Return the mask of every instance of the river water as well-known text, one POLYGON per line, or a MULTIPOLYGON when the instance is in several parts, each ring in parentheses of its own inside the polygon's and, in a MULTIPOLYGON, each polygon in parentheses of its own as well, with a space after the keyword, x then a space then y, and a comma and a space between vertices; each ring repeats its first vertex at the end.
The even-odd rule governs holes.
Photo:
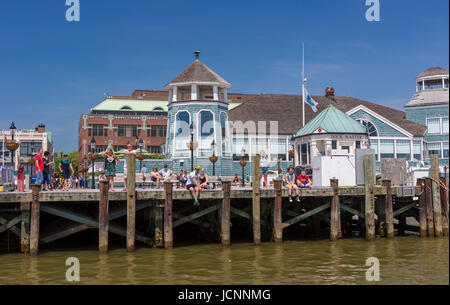
POLYGON ((222 248, 220 244, 177 247, 171 250, 144 248, 139 248, 133 253, 128 253, 123 249, 111 250, 107 255, 101 255, 95 250, 43 251, 39 256, 31 257, 17 253, 0 255, 0 284, 73 284, 66 281, 66 271, 69 267, 65 265, 67 257, 77 257, 80 263, 80 284, 288 284, 374 284, 366 281, 366 258, 377 257, 380 263, 380 284, 449 284, 449 238, 440 239, 411 237, 398 237, 393 240, 378 239, 373 242, 367 242, 362 239, 346 239, 333 242, 326 240, 302 241, 286 241, 282 244, 264 243, 260 246, 244 243, 233 244, 231 248, 222 248))

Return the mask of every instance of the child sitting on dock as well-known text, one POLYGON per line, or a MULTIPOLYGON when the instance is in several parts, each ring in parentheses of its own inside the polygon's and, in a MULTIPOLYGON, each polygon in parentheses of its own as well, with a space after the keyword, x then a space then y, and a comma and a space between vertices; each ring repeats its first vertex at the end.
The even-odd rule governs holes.
POLYGON ((157 166, 154 166, 151 173, 150 174, 151 183, 156 183, 156 188, 159 188, 160 180, 161 180, 161 176, 159 172, 157 166))
POLYGON ((208 176, 205 172, 203 168, 201 168, 199 176, 200 187, 203 189, 207 189, 208 187, 208 176))
POLYGON ((289 198, 289 202, 293 202, 292 195, 292 190, 294 189, 296 193, 296 201, 299 202, 300 202, 299 193, 299 189, 296 183, 296 179, 294 169, 291 167, 288 168, 288 172, 285 176, 285 181, 287 189, 288 187, 289 198))
POLYGON ((187 177, 186 188, 191 192, 193 197, 194 197, 194 206, 198 206, 199 205, 198 198, 199 193, 201 190, 199 179, 199 174, 200 166, 194 166, 194 171, 190 173, 187 177))
POLYGON ((302 188, 311 188, 312 184, 311 180, 310 179, 306 174, 306 171, 303 169, 302 169, 300 174, 297 179, 298 186, 302 188))
POLYGON ((233 178, 232 183, 236 186, 242 185, 241 184, 241 180, 237 173, 236 172, 233 178))

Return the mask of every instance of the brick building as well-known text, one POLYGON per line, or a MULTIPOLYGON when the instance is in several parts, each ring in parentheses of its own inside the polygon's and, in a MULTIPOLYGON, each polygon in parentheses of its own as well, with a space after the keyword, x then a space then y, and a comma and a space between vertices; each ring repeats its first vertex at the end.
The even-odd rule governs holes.
MULTIPOLYGON (((169 92, 158 90, 135 90, 131 96, 115 96, 107 95, 103 101, 90 110, 89 114, 82 114, 79 122, 79 126, 78 130, 79 134, 78 147, 80 164, 83 164, 85 158, 90 151, 90 143, 93 137, 96 143, 96 152, 105 151, 110 144, 115 151, 125 148, 128 143, 132 143, 136 148, 140 139, 145 143, 143 149, 156 154, 163 154, 167 135, 168 106, 169 92)), ((252 94, 243 94, 229 93, 228 98, 230 102, 230 109, 235 107, 248 100, 257 96, 252 94)))

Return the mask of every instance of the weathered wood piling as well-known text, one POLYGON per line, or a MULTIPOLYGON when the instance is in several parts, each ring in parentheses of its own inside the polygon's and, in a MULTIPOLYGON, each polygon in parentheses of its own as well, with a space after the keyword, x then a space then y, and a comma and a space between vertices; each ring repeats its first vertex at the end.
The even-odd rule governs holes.
POLYGON ((172 194, 173 190, 173 184, 170 182, 165 182, 164 185, 165 194, 164 213, 164 247, 167 248, 172 248, 173 246, 173 227, 172 222, 173 198, 172 194))
POLYGON ((274 241, 277 242, 281 242, 283 239, 282 217, 282 180, 278 179, 274 181, 275 196, 273 216, 274 218, 273 224, 274 222, 274 241))
POLYGON ((449 200, 448 183, 447 179, 445 177, 441 177, 440 180, 440 189, 441 205, 442 215, 443 231, 443 235, 445 236, 449 236, 449 215, 448 208, 449 200))
POLYGON ((394 225, 393 208, 392 189, 391 180, 387 179, 382 180, 382 185, 386 188, 385 203, 385 217, 386 233, 386 237, 389 238, 394 238, 395 236, 394 225))
POLYGON ((253 227, 253 236, 254 244, 259 245, 261 242, 261 223, 260 214, 261 216, 260 199, 261 196, 260 191, 260 155, 258 154, 252 157, 252 178, 253 176, 252 183, 253 190, 252 199, 252 205, 253 215, 252 219, 253 227))
POLYGON ((433 205, 433 209, 434 227, 435 237, 442 237, 442 218, 440 194, 439 181, 439 156, 435 154, 431 155, 432 179, 432 189, 433 205))
POLYGON ((427 228, 427 236, 430 237, 434 237, 434 229, 433 210, 433 206, 432 185, 432 180, 429 178, 425 178, 425 188, 426 208, 427 228))
POLYGON ((135 160, 136 158, 134 154, 129 154, 127 157, 127 220, 126 243, 126 247, 128 252, 134 251, 135 247, 135 231, 136 209, 136 192, 135 188, 136 184, 136 176, 135 167, 136 163, 135 160))
POLYGON ((107 253, 108 251, 109 217, 109 201, 108 197, 109 187, 109 183, 107 182, 101 181, 99 184, 100 195, 99 208, 99 253, 107 253))
POLYGON ((365 194, 365 220, 366 240, 371 240, 375 239, 375 218, 374 195, 374 159, 373 155, 364 156, 363 162, 364 170, 365 194))
POLYGON ((40 218, 40 212, 39 193, 41 189, 41 185, 32 185, 32 201, 31 210, 30 233, 30 252, 29 250, 30 255, 37 255, 39 251, 39 240, 40 218))
POLYGON ((231 198, 230 200, 231 185, 231 181, 226 180, 228 181, 222 181, 222 187, 223 195, 221 213, 221 240, 222 246, 226 247, 230 246, 230 206, 231 198))
POLYGON ((340 210, 339 201, 339 197, 338 180, 336 179, 330 179, 330 184, 333 189, 333 196, 331 202, 330 224, 330 240, 333 241, 337 240, 339 237, 339 225, 340 227, 339 218, 340 210))
POLYGON ((421 187, 421 194, 419 198, 419 232, 421 237, 427 237, 427 213, 426 198, 426 194, 425 189, 426 191, 425 183, 425 179, 418 179, 417 184, 417 185, 421 187))
POLYGON ((20 234, 21 242, 21 252, 25 254, 28 254, 30 250, 30 207, 31 203, 25 202, 21 204, 22 219, 21 222, 21 236, 20 234))

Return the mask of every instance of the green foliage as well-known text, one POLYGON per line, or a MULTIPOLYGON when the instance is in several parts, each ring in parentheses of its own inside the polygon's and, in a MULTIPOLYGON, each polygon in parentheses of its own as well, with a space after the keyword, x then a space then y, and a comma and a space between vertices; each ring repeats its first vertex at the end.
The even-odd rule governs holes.
MULTIPOLYGON (((78 174, 79 163, 78 160, 78 151, 73 151, 69 153, 68 154, 68 158, 71 162, 74 172, 74 174, 78 174)), ((53 159, 55 163, 55 171, 59 174, 61 173, 59 169, 59 165, 61 161, 63 158, 64 152, 62 151, 59 152, 54 154, 53 159)))

